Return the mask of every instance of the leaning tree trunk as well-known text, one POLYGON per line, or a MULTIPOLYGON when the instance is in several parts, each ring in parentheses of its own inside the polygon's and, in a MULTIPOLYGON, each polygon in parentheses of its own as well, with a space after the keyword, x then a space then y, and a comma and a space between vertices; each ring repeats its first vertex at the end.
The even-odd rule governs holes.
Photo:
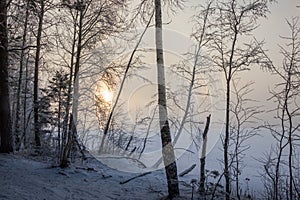
MULTIPOLYGON (((128 62, 124 73, 123 78, 121 82, 120 87, 118 92, 114 103, 108 117, 103 133, 103 135, 100 146, 99 150, 99 154, 103 152, 105 140, 107 135, 110 124, 112 120, 113 115, 117 105, 120 98, 121 93, 123 89, 125 81, 127 77, 128 72, 132 62, 135 54, 146 32, 149 27, 153 17, 153 12, 147 24, 138 41, 135 47, 132 52, 128 62)), ((143 147, 142 152, 144 148, 145 147, 143 147)))
POLYGON ((156 42, 157 69, 158 92, 158 96, 159 116, 161 137, 162 147, 162 154, 167 178, 168 188, 168 194, 170 198, 179 195, 177 168, 174 150, 172 142, 168 120, 167 106, 166 95, 165 81, 164 62, 163 53, 162 30, 162 21, 161 4, 161 0, 155 0, 155 22, 156 32, 155 36, 156 42))
POLYGON ((8 153, 13 151, 12 140, 11 124, 10 111, 9 95, 8 72, 8 55, 7 48, 8 44, 7 29, 7 4, 6 0, 1 0, 0 3, 0 132, 1 140, 0 153, 8 153))

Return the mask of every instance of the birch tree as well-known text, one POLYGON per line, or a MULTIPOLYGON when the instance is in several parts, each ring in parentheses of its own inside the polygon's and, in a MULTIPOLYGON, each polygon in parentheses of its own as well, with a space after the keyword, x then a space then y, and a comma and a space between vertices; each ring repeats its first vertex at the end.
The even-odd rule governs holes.
POLYGON ((263 112, 260 107, 256 105, 256 101, 250 98, 250 95, 253 90, 251 87, 253 84, 253 82, 246 83, 245 85, 241 85, 242 80, 238 78, 235 78, 232 83, 232 95, 230 109, 231 114, 230 127, 230 144, 231 148, 230 153, 231 157, 230 159, 231 167, 231 171, 233 175, 232 179, 235 181, 235 193, 238 199, 241 199, 240 175, 245 165, 243 161, 247 150, 249 150, 251 146, 247 142, 250 138, 255 137, 258 133, 257 127, 250 127, 258 120, 258 115, 263 112))
POLYGON ((158 103, 160 131, 161 135, 162 149, 163 160, 165 168, 167 178, 168 188, 168 193, 170 198, 179 195, 179 191, 177 169, 176 160, 170 130, 168 119, 167 104, 165 82, 165 75, 163 51, 162 28, 162 11, 161 0, 155 0, 155 34, 156 48, 157 70, 158 94, 158 103))

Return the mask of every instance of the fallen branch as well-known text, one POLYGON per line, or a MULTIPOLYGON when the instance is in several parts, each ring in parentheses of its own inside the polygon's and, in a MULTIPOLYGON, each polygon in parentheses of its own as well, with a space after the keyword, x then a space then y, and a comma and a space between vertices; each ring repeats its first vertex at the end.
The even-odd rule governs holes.
POLYGON ((181 173, 180 172, 179 177, 182 177, 191 172, 196 166, 196 164, 193 164, 192 166, 185 170, 181 173))
MULTIPOLYGON (((103 158, 114 159, 126 159, 131 160, 137 163, 138 163, 139 167, 146 168, 148 167, 144 164, 144 163, 137 159, 131 157, 121 156, 123 157, 114 156, 116 157, 110 156, 106 156, 103 158)), ((100 156, 99 158, 101 158, 100 156)))
POLYGON ((124 181, 121 181, 120 184, 124 184, 129 182, 137 178, 142 177, 151 173, 152 172, 147 172, 143 173, 131 178, 124 181))
POLYGON ((91 167, 76 167, 76 169, 79 169, 84 170, 97 172, 97 170, 91 167))
POLYGON ((58 174, 63 175, 69 178, 71 177, 66 173, 62 171, 59 171, 58 174))

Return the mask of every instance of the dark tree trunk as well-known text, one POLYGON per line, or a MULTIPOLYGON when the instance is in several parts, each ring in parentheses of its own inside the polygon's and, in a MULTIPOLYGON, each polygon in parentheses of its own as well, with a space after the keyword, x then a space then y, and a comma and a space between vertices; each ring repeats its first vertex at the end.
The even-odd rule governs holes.
POLYGON ((40 57, 41 45, 41 41, 43 26, 44 10, 45 6, 44 4, 44 0, 40 0, 40 10, 38 14, 39 22, 38 27, 38 31, 36 41, 36 52, 35 59, 34 78, 34 123, 35 143, 37 147, 41 146, 40 136, 39 129, 40 131, 39 125, 40 127, 39 121, 39 117, 38 110, 39 112, 38 99, 38 93, 39 71, 40 57))
POLYGON ((13 151, 12 140, 11 121, 10 110, 9 95, 8 72, 8 53, 7 48, 8 44, 7 29, 7 4, 6 0, 1 0, 0 3, 0 132, 1 140, 0 153, 8 153, 13 151))
POLYGON ((227 80, 226 87, 227 87, 226 92, 226 125, 225 130, 224 149, 224 176, 225 178, 226 200, 230 200, 230 186, 229 167, 229 161, 228 154, 229 140, 230 134, 229 130, 230 122, 230 80, 227 80))
POLYGON ((68 134, 68 138, 67 143, 64 149, 62 157, 60 164, 61 169, 62 168, 65 168, 69 166, 69 164, 68 159, 73 142, 73 135, 76 135, 74 134, 76 130, 76 128, 73 120, 73 116, 74 115, 70 114, 70 121, 68 134))
POLYGON ((205 128, 202 136, 203 138, 202 148, 202 152, 200 160, 200 181, 199 192, 202 194, 204 194, 205 190, 205 168, 206 154, 207 136, 209 128, 211 115, 210 114, 207 118, 205 128))
MULTIPOLYGON (((22 48, 20 56, 20 64, 18 81, 17 94, 17 103, 16 107, 15 126, 15 147, 16 151, 19 151, 21 144, 21 140, 20 136, 21 128, 20 126, 21 122, 21 115, 20 117, 21 111, 21 95, 23 79, 24 58, 25 56, 25 48, 27 37, 28 18, 29 16, 29 0, 26 4, 26 9, 23 34, 22 39, 22 48)), ((25 112, 24 115, 26 115, 25 112)))
POLYGON ((166 94, 165 81, 164 62, 163 53, 162 30, 162 21, 161 4, 161 0, 155 0, 155 11, 156 41, 157 70, 158 92, 158 96, 159 116, 161 137, 162 147, 162 154, 167 178, 168 188, 168 194, 171 199, 175 196, 179 195, 177 168, 175 155, 171 137, 169 124, 168 119, 167 107, 166 94))
POLYGON ((225 128, 224 149, 224 169, 225 185, 226 195, 225 193, 226 200, 230 200, 231 191, 230 184, 229 164, 229 160, 228 156, 229 152, 228 153, 229 148, 230 132, 230 110, 231 92, 231 88, 230 86, 232 78, 234 72, 233 71, 234 63, 233 65, 234 54, 236 47, 237 37, 239 32, 238 31, 237 25, 235 25, 234 28, 234 35, 232 44, 231 49, 230 57, 229 61, 228 72, 226 76, 226 99, 225 124, 225 128))
POLYGON ((23 132, 22 139, 24 146, 25 150, 27 147, 27 131, 28 123, 30 119, 30 115, 32 114, 27 115, 27 95, 28 91, 29 73, 29 57, 26 58, 25 69, 25 78, 24 89, 25 93, 24 94, 23 111, 24 115, 23 116, 23 132))
POLYGON ((62 139, 61 141, 61 115, 62 105, 63 103, 61 97, 62 85, 61 87, 62 81, 60 78, 59 83, 59 85, 60 89, 59 87, 58 102, 58 114, 57 112, 58 116, 57 115, 58 119, 58 123, 57 125, 58 131, 58 145, 59 159, 61 159, 61 145, 62 147, 61 143, 62 139))

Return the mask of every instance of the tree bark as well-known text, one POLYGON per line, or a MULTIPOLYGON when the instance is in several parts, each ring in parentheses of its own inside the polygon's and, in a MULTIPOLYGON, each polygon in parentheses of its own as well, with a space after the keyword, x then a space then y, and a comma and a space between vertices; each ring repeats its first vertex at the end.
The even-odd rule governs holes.
POLYGON ((79 96, 79 72, 81 55, 82 47, 82 41, 83 27, 84 9, 80 9, 79 19, 78 38, 77 49, 75 66, 74 73, 74 78, 73 85, 74 83, 73 96, 73 105, 72 110, 73 122, 76 127, 77 125, 78 112, 79 96))
POLYGON ((6 0, 2 0, 0 3, 0 132, 1 140, 0 153, 8 153, 13 151, 12 138, 11 123, 9 94, 8 73, 8 53, 7 49, 8 45, 7 26, 7 4, 6 0))
POLYGON ((155 24, 156 30, 155 34, 156 44, 157 69, 158 92, 158 96, 159 116, 161 137, 162 147, 162 154, 167 178, 168 190, 168 195, 171 199, 175 196, 179 195, 177 168, 175 155, 171 137, 169 124, 168 120, 167 105, 166 97, 165 78, 164 64, 163 51, 162 28, 162 19, 161 4, 161 0, 155 0, 155 24))

